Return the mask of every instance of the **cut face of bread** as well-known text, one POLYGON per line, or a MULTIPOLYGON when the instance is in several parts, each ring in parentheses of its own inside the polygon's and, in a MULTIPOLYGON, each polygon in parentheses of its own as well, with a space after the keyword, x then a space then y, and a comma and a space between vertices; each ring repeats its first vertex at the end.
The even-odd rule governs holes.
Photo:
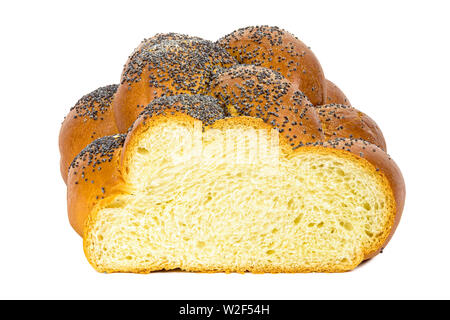
POLYGON ((146 272, 175 269, 208 272, 339 272, 353 269, 371 253, 379 250, 388 237, 394 223, 395 211, 395 200, 387 178, 366 160, 346 151, 320 146, 298 148, 294 152, 278 139, 278 133, 261 120, 245 117, 229 118, 217 121, 213 126, 202 128, 201 122, 185 115, 158 116, 138 125, 129 134, 122 153, 122 168, 128 193, 104 199, 95 208, 87 221, 84 240, 85 253, 91 264, 100 272, 146 272))

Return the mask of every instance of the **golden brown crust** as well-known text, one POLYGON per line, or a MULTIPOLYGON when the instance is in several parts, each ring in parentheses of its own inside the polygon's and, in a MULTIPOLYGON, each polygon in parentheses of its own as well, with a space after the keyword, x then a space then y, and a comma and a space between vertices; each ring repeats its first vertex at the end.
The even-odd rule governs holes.
POLYGON ((360 111, 352 107, 338 104, 328 104, 326 105, 316 106, 315 108, 321 120, 323 132, 325 136, 325 140, 333 140, 337 138, 361 138, 380 147, 382 150, 386 151, 386 143, 382 132, 374 120, 360 111))
POLYGON ((249 64, 266 67, 279 72, 296 86, 296 88, 303 92, 314 105, 325 103, 325 92, 326 86, 324 74, 321 66, 318 60, 312 51, 304 43, 288 32, 277 27, 260 26, 239 29, 217 41, 221 45, 242 64, 249 64))
POLYGON ((113 106, 116 122, 120 132, 125 132, 134 121, 145 106, 155 98, 180 94, 200 94, 204 93, 212 75, 217 68, 228 67, 236 63, 235 59, 230 56, 222 47, 209 41, 198 38, 172 34, 160 34, 142 42, 130 57, 125 66, 113 106))
POLYGON ((249 65, 238 65, 225 70, 214 78, 210 87, 211 94, 215 96, 232 115, 249 116, 260 118, 275 127, 289 142, 293 148, 317 141, 323 141, 323 134, 319 118, 309 100, 286 79, 280 74, 270 69, 249 65))
POLYGON ((376 169, 378 171, 384 174, 389 182, 395 199, 395 219, 390 231, 389 235, 383 245, 366 255, 364 259, 370 259, 384 249, 392 237, 399 223, 403 211, 406 193, 405 184, 402 173, 397 165, 390 157, 390 156, 377 146, 361 139, 354 139, 342 138, 324 143, 325 146, 348 151, 360 157, 365 159, 373 165, 376 169))
MULTIPOLYGON (((225 114, 224 110, 217 99, 213 97, 204 95, 195 95, 182 94, 178 95, 157 98, 147 105, 144 110, 140 113, 137 120, 141 120, 145 122, 148 119, 160 115, 173 115, 176 113, 183 113, 201 121, 205 125, 213 124, 216 120, 224 118, 225 114)), ((129 131, 132 131, 137 124, 133 124, 129 131)))
POLYGON ((326 99, 324 103, 329 104, 341 104, 349 106, 351 106, 351 104, 349 100, 341 90, 334 83, 327 79, 326 80, 326 99))
POLYGON ((118 85, 109 85, 98 89, 82 97, 70 111, 63 121, 60 131, 59 138, 59 146, 61 158, 60 163, 60 169, 63 179, 67 184, 67 179, 69 166, 77 154, 90 143, 96 139, 101 137, 118 133, 118 130, 116 126, 113 113, 110 106, 118 85))
POLYGON ((122 267, 121 270, 105 268, 96 264, 89 256, 86 243, 84 246, 84 251, 88 261, 98 272, 107 273, 125 273, 148 274, 152 272, 165 271, 180 271, 196 273, 207 273, 211 274, 216 273, 235 273, 244 274, 248 272, 255 274, 263 274, 270 273, 274 274, 283 273, 342 273, 351 271, 357 267, 360 263, 358 263, 350 267, 337 265, 324 267, 320 268, 314 267, 295 266, 275 267, 271 265, 257 265, 239 268, 227 269, 220 265, 207 267, 185 266, 181 270, 179 267, 173 266, 162 267, 156 266, 151 268, 145 269, 134 267, 122 267))
POLYGON ((119 164, 122 148, 125 139, 125 135, 118 134, 113 136, 107 136, 96 140, 83 149, 70 165, 67 186, 67 196, 69 220, 72 226, 79 235, 83 236, 84 223, 87 217, 98 202, 105 198, 118 193, 124 186, 119 164))

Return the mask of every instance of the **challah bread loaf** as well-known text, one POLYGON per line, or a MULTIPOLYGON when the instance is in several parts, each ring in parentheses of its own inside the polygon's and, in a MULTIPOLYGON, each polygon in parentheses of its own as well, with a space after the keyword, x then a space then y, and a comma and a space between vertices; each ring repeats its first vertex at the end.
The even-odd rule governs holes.
POLYGON ((120 170, 119 162, 122 148, 126 135, 118 134, 113 136, 106 136, 98 139, 92 142, 77 155, 70 166, 67 185, 67 200, 69 220, 72 226, 77 233, 83 236, 83 229, 86 218, 98 202, 106 197, 114 195, 118 192, 120 193, 123 179, 120 170))
POLYGON ((261 26, 256 26, 239 29, 220 39, 218 43, 222 46, 234 57, 242 64, 249 64, 266 67, 274 70, 280 73, 290 81, 301 91, 305 94, 314 105, 319 105, 325 103, 326 84, 324 74, 321 66, 313 51, 297 38, 288 32, 277 27, 261 26))
POLYGON ((163 96, 169 96, 179 94, 200 94, 205 93, 211 77, 217 68, 230 66, 237 63, 223 48, 213 42, 194 37, 169 33, 171 34, 159 34, 152 38, 144 40, 129 58, 122 73, 121 82, 114 101, 113 107, 117 125, 120 132, 126 132, 131 124, 135 121, 139 113, 143 111, 144 107, 154 99, 163 96))
POLYGON ((217 75, 211 83, 210 93, 221 102, 231 115, 251 116, 260 118, 275 127, 288 140, 291 147, 295 148, 312 142, 323 141, 323 135, 319 118, 310 102, 302 92, 297 90, 290 82, 277 72, 267 68, 250 65, 238 65, 227 69, 217 75))
POLYGON ((67 184, 68 215, 71 225, 83 238, 84 251, 89 262, 100 272, 147 272, 176 269, 205 272, 339 272, 351 270, 365 260, 373 257, 387 245, 398 225, 405 201, 405 184, 399 168, 386 153, 386 143, 379 127, 370 117, 353 107, 340 89, 325 77, 317 59, 308 47, 290 33, 276 27, 261 26, 240 29, 214 43, 200 38, 174 33, 158 34, 142 42, 132 53, 124 67, 120 84, 101 88, 83 97, 69 112, 60 130, 61 173, 67 184))
POLYGON ((339 87, 329 80, 326 79, 326 97, 325 104, 340 104, 344 105, 351 106, 351 104, 349 100, 341 90, 339 87))
POLYGON ((325 140, 333 140, 337 138, 360 138, 365 140, 378 146, 382 149, 386 151, 386 143, 382 132, 374 120, 360 111, 352 107, 338 104, 329 104, 325 105, 317 106, 315 108, 321 120, 323 132, 325 136, 325 140))
POLYGON ((88 261, 100 272, 131 272, 146 273, 151 271, 177 269, 206 272, 337 272, 351 270, 364 260, 374 255, 384 246, 394 230, 403 208, 404 194, 403 178, 395 163, 378 147, 362 140, 346 139, 292 149, 288 141, 271 125, 258 118, 242 116, 221 119, 206 127, 215 116, 200 104, 186 102, 189 96, 177 100, 175 109, 171 108, 174 100, 161 101, 141 114, 128 133, 122 150, 120 163, 113 160, 124 180, 117 180, 121 192, 100 199, 91 209, 86 222, 84 236, 84 248, 88 261))
POLYGON ((100 137, 119 133, 114 119, 114 115, 111 109, 111 104, 118 85, 109 85, 98 89, 84 96, 72 107, 62 123, 59 136, 59 148, 61 157, 60 162, 60 169, 63 180, 67 183, 68 168, 76 155, 91 142, 100 137))

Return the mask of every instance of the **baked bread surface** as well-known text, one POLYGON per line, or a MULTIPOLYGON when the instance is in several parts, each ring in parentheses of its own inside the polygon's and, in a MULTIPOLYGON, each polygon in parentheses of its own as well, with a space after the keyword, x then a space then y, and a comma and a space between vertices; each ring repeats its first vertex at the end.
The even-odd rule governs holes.
POLYGON ((219 72, 210 84, 210 94, 216 97, 231 116, 250 116, 260 118, 274 127, 287 139, 292 148, 297 148, 312 142, 323 141, 324 137, 319 117, 307 97, 279 73, 267 68, 250 65, 237 65, 219 72))
POLYGON ((353 107, 339 104, 328 104, 326 105, 316 106, 315 109, 316 110, 321 122, 323 134, 326 141, 333 140, 337 138, 349 138, 362 139, 374 144, 386 151, 386 143, 382 131, 374 120, 364 113, 353 107))
POLYGON ((340 104, 344 105, 351 106, 351 104, 349 100, 340 88, 330 80, 326 79, 326 98, 324 104, 340 104))
POLYGON ((60 170, 64 181, 67 182, 68 171, 69 167, 76 155, 90 143, 95 140, 102 137, 118 133, 113 113, 111 109, 111 104, 117 89, 118 85, 108 85, 97 89, 81 98, 70 110, 62 124, 59 135, 59 148, 61 157, 60 162, 60 170))
POLYGON ((129 58, 122 73, 120 85, 113 103, 113 108, 118 129, 122 133, 126 132, 146 106, 153 100, 160 97, 182 94, 205 94, 208 88, 209 81, 218 69, 229 67, 237 63, 222 47, 210 41, 184 35, 170 33, 168 34, 159 34, 142 42, 129 58))
POLYGON ((83 230, 86 219, 94 206, 101 200, 120 191, 123 180, 119 164, 122 149, 126 136, 122 134, 115 134, 117 135, 103 137, 96 140, 84 148, 75 158, 71 164, 69 169, 67 187, 67 201, 69 221, 71 225, 77 233, 83 236, 83 230))
POLYGON ((247 64, 265 67, 272 69, 280 73, 296 86, 296 88, 304 93, 314 105, 325 104, 326 86, 325 77, 321 66, 318 60, 310 48, 292 34, 284 30, 277 27, 265 26, 250 26, 252 27, 241 28, 218 40, 218 44, 222 46, 234 57, 242 64, 247 64))

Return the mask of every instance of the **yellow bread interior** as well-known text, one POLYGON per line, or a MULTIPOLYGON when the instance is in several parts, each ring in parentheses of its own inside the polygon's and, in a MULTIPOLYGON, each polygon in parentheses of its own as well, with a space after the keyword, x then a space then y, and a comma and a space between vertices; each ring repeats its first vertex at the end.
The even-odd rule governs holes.
POLYGON ((352 270, 370 253, 380 248, 388 236, 394 221, 395 203, 387 179, 368 162, 346 151, 319 146, 303 147, 291 152, 279 145, 277 132, 264 126, 255 131, 255 125, 242 120, 220 120, 216 128, 202 130, 200 122, 187 117, 161 118, 134 134, 124 149, 125 178, 129 193, 108 198, 99 203, 88 220, 85 231, 84 248, 88 260, 100 272, 146 272, 175 269, 206 272, 338 272, 352 270))

